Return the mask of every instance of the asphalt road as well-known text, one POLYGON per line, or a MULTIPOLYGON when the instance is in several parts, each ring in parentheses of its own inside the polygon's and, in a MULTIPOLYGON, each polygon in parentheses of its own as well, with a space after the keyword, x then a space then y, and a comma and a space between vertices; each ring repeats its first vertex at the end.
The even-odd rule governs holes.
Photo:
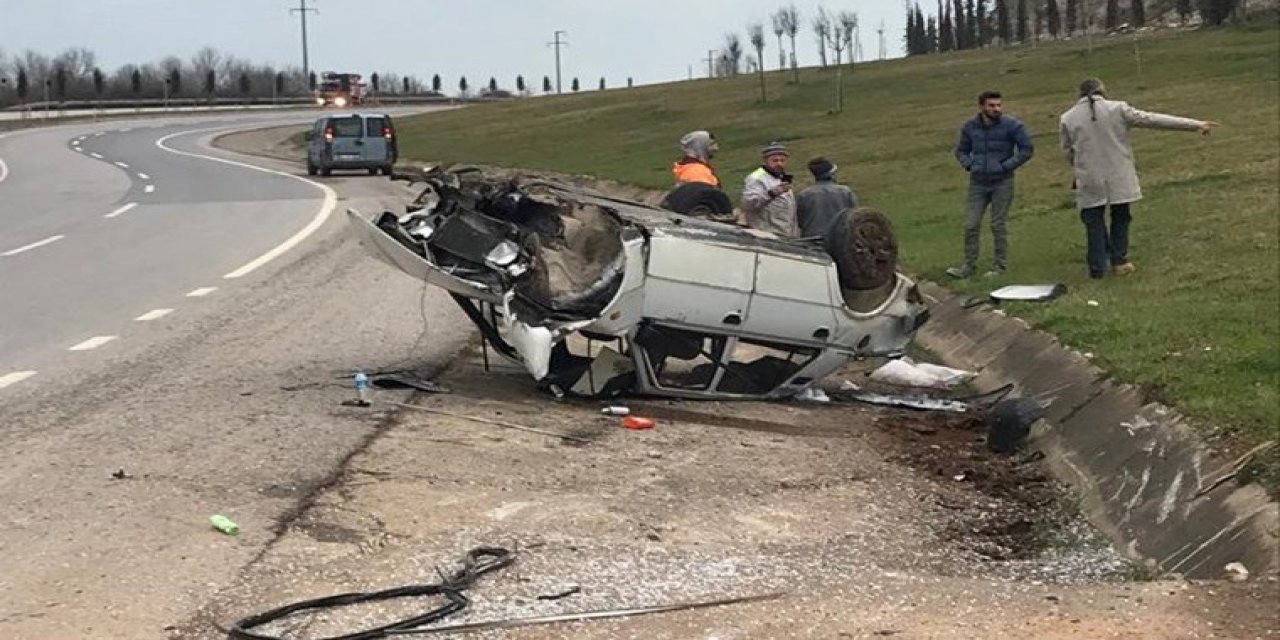
POLYGON ((340 208, 397 207, 409 194, 400 185, 358 174, 310 181, 297 165, 236 156, 208 148, 208 139, 219 132, 315 116, 254 115, 67 125, 0 136, 0 503, 0 636, 8 638, 159 638, 268 545, 277 526, 300 508, 383 423, 384 413, 338 406, 352 394, 343 378, 357 369, 412 368, 428 371, 444 362, 469 334, 446 298, 371 260, 345 235, 340 208), (227 514, 244 528, 237 538, 211 530, 208 517, 227 514))

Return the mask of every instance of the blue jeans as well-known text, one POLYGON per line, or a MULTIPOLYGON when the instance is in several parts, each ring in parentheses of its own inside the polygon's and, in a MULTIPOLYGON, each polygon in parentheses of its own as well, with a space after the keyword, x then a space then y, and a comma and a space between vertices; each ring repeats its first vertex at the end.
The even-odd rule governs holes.
POLYGON ((979 253, 982 218, 987 207, 991 206, 991 226, 994 244, 994 268, 1001 270, 1007 268, 1008 242, 1006 224, 1014 193, 1014 177, 1010 176, 996 182, 970 181, 967 199, 967 214, 964 238, 965 245, 964 270, 975 271, 979 253))
POLYGON ((1086 228, 1087 260, 1090 277, 1103 278, 1111 267, 1128 262, 1129 229, 1131 218, 1129 203, 1110 205, 1111 215, 1111 224, 1108 230, 1104 213, 1106 205, 1081 210, 1081 218, 1086 228))

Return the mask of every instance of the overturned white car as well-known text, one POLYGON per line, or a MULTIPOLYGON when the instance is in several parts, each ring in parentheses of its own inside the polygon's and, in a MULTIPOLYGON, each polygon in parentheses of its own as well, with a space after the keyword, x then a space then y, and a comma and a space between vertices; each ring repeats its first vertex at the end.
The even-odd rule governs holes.
POLYGON ((628 392, 689 398, 775 399, 793 396, 840 367, 849 357, 899 354, 929 315, 914 283, 896 272, 896 242, 884 216, 871 210, 849 211, 824 239, 784 239, 727 224, 690 217, 557 181, 533 177, 498 179, 471 172, 432 171, 408 178, 425 186, 404 215, 385 211, 372 221, 349 209, 349 220, 373 255, 412 276, 449 291, 495 351, 521 363, 547 390, 587 397, 609 397, 628 392))

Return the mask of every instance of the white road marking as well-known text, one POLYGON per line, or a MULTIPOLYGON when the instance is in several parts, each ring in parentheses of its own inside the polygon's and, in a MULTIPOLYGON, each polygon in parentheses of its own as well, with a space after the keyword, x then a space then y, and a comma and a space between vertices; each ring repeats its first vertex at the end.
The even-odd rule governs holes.
POLYGON ((113 163, 118 167, 125 168, 129 168, 129 165, 123 162, 117 161, 113 163))
POLYGON ((186 297, 203 297, 208 295, 212 293, 217 290, 217 287, 201 287, 203 288, 198 288, 186 294, 186 297))
POLYGON ((149 180, 150 176, 144 173, 138 173, 137 175, 140 179, 145 180, 149 180))
POLYGON ((95 349, 103 345, 116 339, 119 336, 95 336, 69 348, 70 351, 83 351, 95 349))
POLYGON ((3 182, 7 177, 9 172, 8 168, 3 159, 0 159, 0 182, 3 182))
POLYGON ((141 322, 156 320, 163 317, 173 312, 174 309, 163 308, 150 311, 134 319, 141 322))
POLYGON ((73 147, 73 149, 77 152, 82 153, 86 152, 80 147, 73 147))
POLYGON ((123 128, 118 130, 121 133, 128 132, 132 129, 128 128, 123 128))
POLYGON ((37 374, 37 371, 18 371, 0 376, 0 389, 2 389, 27 379, 37 374))
POLYGON ((1 254, 0 255, 6 257, 15 255, 55 242, 64 238, 64 235, 55 235, 33 243, 7 251, 1 254))
POLYGON ((103 218, 113 218, 118 216, 132 209, 137 206, 137 202, 130 202, 109 213, 105 214, 103 218))
POLYGON ((106 132, 97 132, 92 135, 95 137, 99 137, 105 135, 106 132))
POLYGON ((95 152, 90 154, 90 155, 96 159, 103 159, 103 157, 101 154, 95 152))
POLYGON ((337 205, 337 194, 333 189, 323 184, 297 175, 218 157, 179 150, 166 146, 165 142, 177 136, 229 128, 227 127, 212 128, 173 133, 160 138, 155 143, 157 147, 176 154, 203 159, 294 179, 304 182, 321 190, 324 194, 322 205, 310 222, 292 236, 260 256, 224 276, 224 279, 235 279, 247 275, 285 253, 305 240, 325 223, 337 205))
POLYGON ((144 192, 147 193, 153 193, 155 190, 155 186, 151 184, 149 184, 144 187, 144 192))

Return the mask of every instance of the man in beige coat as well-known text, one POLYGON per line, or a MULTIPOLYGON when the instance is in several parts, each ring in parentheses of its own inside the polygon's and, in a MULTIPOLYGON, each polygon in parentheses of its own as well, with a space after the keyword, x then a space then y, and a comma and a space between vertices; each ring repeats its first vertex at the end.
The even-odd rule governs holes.
POLYGON ((1128 137, 1131 127, 1208 132, 1218 123, 1143 111, 1132 107, 1127 102, 1107 100, 1103 83, 1095 78, 1080 83, 1080 100, 1060 117, 1061 146, 1074 169, 1077 201, 1086 230, 1087 256, 1090 278, 1103 278, 1110 271, 1120 274, 1130 273, 1136 268, 1128 258, 1128 229, 1131 218, 1129 204, 1143 198, 1128 137), (1109 205, 1111 212, 1111 226, 1107 227, 1104 212, 1109 205))

